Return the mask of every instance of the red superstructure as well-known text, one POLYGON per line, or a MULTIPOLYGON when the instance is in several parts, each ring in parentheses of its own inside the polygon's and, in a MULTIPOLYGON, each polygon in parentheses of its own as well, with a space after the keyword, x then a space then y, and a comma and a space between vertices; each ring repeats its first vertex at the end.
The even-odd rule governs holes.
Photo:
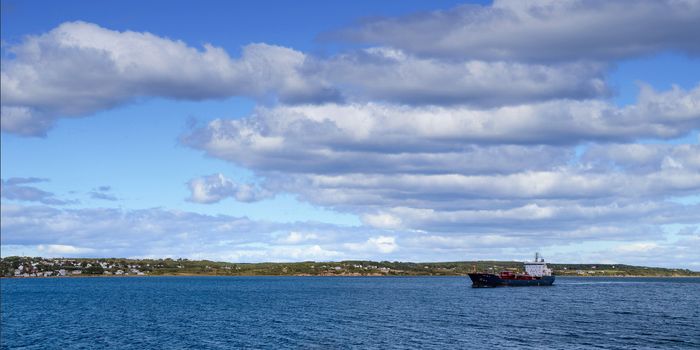
POLYGON ((536 278, 527 274, 516 274, 510 271, 501 271, 499 275, 500 278, 506 280, 533 280, 536 278))

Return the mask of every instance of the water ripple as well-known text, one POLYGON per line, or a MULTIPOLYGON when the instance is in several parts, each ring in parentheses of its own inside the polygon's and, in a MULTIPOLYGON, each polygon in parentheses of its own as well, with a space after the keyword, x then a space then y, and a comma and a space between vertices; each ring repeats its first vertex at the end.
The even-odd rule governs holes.
POLYGON ((458 348, 639 349, 649 348, 695 349, 700 347, 700 279, 602 279, 558 278, 554 287, 523 288, 472 289, 467 278, 456 277, 376 278, 252 277, 152 277, 146 278, 0 279, 2 323, 0 349, 92 349, 107 348, 130 349, 338 349, 435 349, 458 348))

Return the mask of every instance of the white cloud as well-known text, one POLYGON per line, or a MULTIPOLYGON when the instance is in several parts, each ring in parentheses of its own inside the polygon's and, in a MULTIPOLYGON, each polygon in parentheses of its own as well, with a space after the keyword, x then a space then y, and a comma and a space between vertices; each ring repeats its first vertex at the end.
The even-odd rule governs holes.
POLYGON ((366 214, 362 216, 362 222, 367 225, 378 228, 382 228, 391 229, 401 228, 401 219, 393 215, 385 213, 378 214, 366 214))
POLYGON ((292 231, 285 236, 278 238, 276 242, 283 244, 297 244, 308 241, 317 240, 321 237, 317 234, 313 233, 306 233, 302 232, 292 231))
MULTIPOLYGON (((324 191, 334 191, 340 189, 363 191, 378 191, 387 199, 433 199, 445 201, 453 197, 494 199, 582 199, 614 196, 621 200, 632 198, 638 199, 682 193, 688 195, 700 192, 700 172, 675 169, 666 169, 653 173, 637 175, 617 172, 588 172, 567 168, 563 168, 552 171, 525 172, 503 175, 418 174, 367 174, 319 175, 298 175, 307 181, 292 182, 284 189, 307 194, 309 198, 324 198, 324 191), (303 183, 308 187, 309 191, 296 187, 303 183)), ((342 203, 346 198, 337 198, 334 203, 342 203)))
POLYGON ((413 104, 468 104, 480 106, 496 106, 559 98, 581 99, 604 96, 609 93, 603 78, 607 64, 580 62, 548 65, 470 60, 462 61, 419 58, 396 50, 378 47, 341 54, 327 58, 315 57, 293 49, 260 43, 245 45, 239 58, 233 58, 222 48, 207 44, 201 49, 189 46, 184 42, 157 36, 147 32, 117 31, 84 22, 67 22, 44 34, 29 36, 19 44, 7 47, 15 56, 2 62, 2 130, 26 136, 43 136, 57 118, 84 116, 146 97, 158 97, 195 100, 240 96, 245 96, 265 101, 289 103, 314 103, 345 99, 353 101, 374 101, 381 100, 413 104))
MULTIPOLYGON (((22 135, 44 135, 57 118, 83 116, 126 103, 142 97, 159 97, 196 100, 237 96, 246 96, 259 99, 295 103, 348 100, 357 102, 382 101, 405 104, 502 106, 565 98, 577 100, 609 95, 604 76, 609 63, 577 59, 570 62, 539 64, 478 58, 445 59, 416 56, 407 51, 384 47, 377 47, 344 53, 326 58, 315 57, 293 49, 260 43, 244 46, 240 57, 233 58, 221 48, 206 43, 201 50, 183 42, 161 37, 146 32, 116 31, 85 22, 67 22, 44 34, 27 37, 22 43, 7 47, 15 56, 4 61, 2 71, 2 130, 22 135)), ((660 127, 655 134, 673 133, 660 127)), ((559 10, 567 10, 569 6, 555 6, 559 10)), ((691 5, 665 5, 673 8, 691 5)))
POLYGON ((661 170, 679 170, 700 171, 700 144, 682 144, 678 145, 660 144, 608 144, 606 145, 593 145, 586 150, 582 157, 582 161, 587 167, 596 168, 621 168, 628 172, 639 173, 649 173, 661 170))
MULTIPOLYGON (((511 257, 515 246, 528 250, 578 241, 615 243, 601 253, 657 261, 656 250, 680 254, 682 263, 697 263, 686 248, 662 242, 659 224, 698 224, 700 208, 696 203, 672 200, 700 195, 700 150, 697 144, 650 144, 648 139, 671 140, 700 130, 700 86, 657 91, 643 84, 636 104, 621 107, 601 98, 609 96, 605 75, 618 59, 672 50, 698 55, 700 47, 693 34, 700 31, 700 5, 688 0, 635 1, 624 4, 599 0, 572 1, 497 1, 491 6, 461 6, 451 10, 370 22, 346 35, 381 46, 318 57, 289 48, 258 43, 243 46, 240 57, 231 57, 224 49, 208 44, 200 48, 145 32, 117 31, 82 22, 70 22, 6 48, 12 54, 2 65, 2 131, 25 135, 42 135, 58 118, 83 116, 148 97, 196 100, 244 95, 267 103, 245 119, 217 119, 183 137, 182 142, 211 156, 247 167, 260 177, 256 184, 239 183, 218 173, 189 180, 191 202, 214 203, 229 198, 252 203, 285 191, 313 204, 358 215, 366 226, 349 228, 317 223, 284 224, 166 210, 60 209, 2 204, 2 243, 78 255, 179 256, 236 260, 277 261, 368 257, 396 258, 477 257, 484 246, 511 257)), ((27 185, 35 180, 10 179, 2 183, 3 198, 61 205, 52 194, 27 185)), ((692 234, 684 242, 696 247, 692 234)))
POLYGON ((396 238, 391 236, 378 236, 376 237, 371 237, 366 241, 362 243, 346 243, 344 246, 349 250, 358 252, 361 254, 374 253, 387 254, 393 252, 399 248, 398 244, 396 242, 396 238))
POLYGON ((608 65, 597 63, 586 63, 580 62, 552 65, 530 64, 514 62, 470 60, 447 60, 417 57, 395 49, 377 47, 338 55, 325 60, 315 60, 318 70, 314 76, 342 88, 343 95, 354 101, 387 101, 411 105, 430 104, 438 105, 453 104, 467 104, 479 106, 514 104, 560 98, 581 99, 606 96, 610 94, 602 76, 608 65))
POLYGON ((86 22, 67 22, 43 35, 27 37, 23 43, 7 48, 17 57, 3 61, 2 74, 2 130, 24 135, 41 135, 52 125, 54 118, 86 115, 121 104, 142 96, 156 96, 194 100, 242 95, 263 98, 269 95, 291 101, 328 98, 333 92, 304 79, 300 71, 305 64, 306 56, 296 50, 265 44, 252 44, 244 47, 240 59, 232 59, 223 49, 206 44, 201 51, 182 42, 156 36, 152 34, 127 31, 121 32, 107 29, 86 22))
POLYGON ((266 168, 271 164, 255 164, 261 162, 300 164, 312 170, 322 161, 328 162, 328 168, 339 168, 337 159, 358 152, 391 154, 460 151, 474 144, 574 144, 587 141, 626 141, 641 138, 672 138, 682 136, 694 129, 700 128, 700 85, 688 91, 677 88, 659 93, 644 88, 637 104, 621 108, 599 101, 581 101, 559 100, 533 104, 485 109, 476 109, 465 107, 412 107, 371 103, 343 105, 335 104, 288 106, 261 108, 248 118, 231 120, 216 120, 188 136, 184 141, 213 155, 255 168, 266 168))
MULTIPOLYGON (((673 223, 697 223, 697 219, 700 214, 700 206, 673 204, 662 202, 648 202, 621 204, 616 202, 601 204, 586 204, 557 201, 546 204, 529 203, 521 206, 484 208, 465 210, 442 210, 399 207, 386 209, 379 214, 390 217, 402 222, 404 227, 426 232, 449 232, 486 234, 512 230, 534 237, 558 236, 573 238, 596 237, 600 238, 625 237, 627 231, 623 228, 634 226, 639 230, 639 226, 673 223)), ((370 221, 365 223, 371 226, 385 228, 370 221)))
POLYGON ((578 254, 559 258, 557 262, 597 262, 604 258, 618 262, 672 266, 697 266, 698 232, 684 231, 679 241, 668 241, 657 225, 647 226, 636 215, 622 225, 596 226, 589 222, 579 228, 569 228, 559 231, 543 227, 534 234, 523 229, 524 225, 505 226, 496 231, 491 227, 480 228, 476 224, 472 230, 439 233, 410 230, 377 230, 367 227, 344 227, 310 222, 302 223, 272 223, 222 215, 214 216, 159 209, 127 210, 107 209, 83 209, 61 210, 44 207, 28 207, 3 203, 1 207, 1 242, 3 256, 31 251, 41 255, 76 257, 176 257, 242 262, 362 259, 415 261, 442 261, 495 258, 520 260, 534 251, 551 252, 548 257, 555 257, 554 252, 566 251, 573 242, 602 243, 577 250, 578 254))
POLYGON ((46 256, 59 256, 63 255, 70 256, 74 256, 77 254, 83 254, 87 253, 94 252, 94 249, 77 247, 69 245, 53 244, 49 244, 45 245, 41 244, 36 247, 38 251, 46 256))
MULTIPOLYGON (((365 224, 376 228, 435 230, 463 230, 473 224, 499 226, 506 222, 528 223, 524 230, 534 230, 538 228, 575 230, 587 220, 601 220, 624 226, 633 215, 648 215, 648 220, 662 220, 669 210, 665 202, 670 197, 700 193, 700 180, 696 145, 643 145, 622 143, 610 144, 603 142, 632 140, 643 137, 666 137, 679 136, 697 129, 700 122, 700 90, 700 86, 688 91, 676 88, 662 93, 644 88, 637 104, 620 108, 601 101, 553 101, 529 105, 479 109, 464 107, 412 107, 382 104, 318 105, 285 106, 261 109, 248 118, 214 121, 184 138, 185 142, 214 156, 248 167, 266 178, 265 187, 272 190, 299 194, 308 202, 360 214, 365 224), (587 145, 580 159, 575 153, 573 146, 578 143, 587 145)), ((680 205, 668 220, 691 221, 698 208, 680 205)))
POLYGON ((287 262, 310 261, 328 261, 341 258, 344 256, 342 252, 325 249, 319 245, 314 245, 310 246, 263 246, 258 249, 240 248, 226 253, 221 257, 227 261, 254 262, 287 262))
POLYGON ((184 142, 209 154, 249 168, 266 178, 264 187, 276 192, 294 193, 311 203, 357 214, 367 226, 382 229, 491 234, 510 228, 531 236, 552 235, 586 237, 582 230, 592 224, 609 227, 616 238, 621 229, 632 224, 636 227, 677 222, 694 223, 699 216, 697 206, 667 202, 674 197, 700 194, 700 178, 697 145, 644 145, 624 142, 646 137, 678 137, 700 127, 700 85, 689 91, 676 88, 660 93, 643 86, 637 104, 623 107, 596 100, 579 101, 559 100, 532 104, 482 109, 462 106, 444 107, 416 107, 370 103, 285 106, 258 109, 251 117, 232 120, 216 120, 185 137, 184 142), (586 146, 578 157, 573 147, 579 143, 586 146))
POLYGON ((335 36, 352 40, 390 46, 428 56, 499 60, 544 61, 610 60, 653 53, 664 50, 675 50, 693 54, 700 54, 700 45, 693 34, 700 32, 700 3, 693 0, 641 0, 620 2, 603 0, 569 0, 543 1, 499 0, 488 6, 465 5, 444 11, 434 11, 397 18, 382 18, 365 22, 360 26, 342 31, 335 36))
POLYGON ((193 202, 206 204, 218 202, 226 198, 231 197, 242 202, 254 202, 269 198, 273 196, 271 192, 260 188, 252 184, 239 184, 225 177, 221 174, 215 174, 190 180, 188 184, 191 194, 189 200, 193 202))
POLYGON ((657 248, 660 246, 656 243, 652 242, 637 242, 633 243, 618 245, 615 249, 621 253, 646 252, 657 248))

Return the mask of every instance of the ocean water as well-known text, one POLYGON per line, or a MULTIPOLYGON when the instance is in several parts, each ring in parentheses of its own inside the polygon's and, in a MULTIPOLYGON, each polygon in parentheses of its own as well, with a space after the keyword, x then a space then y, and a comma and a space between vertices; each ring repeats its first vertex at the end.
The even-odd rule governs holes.
POLYGON ((0 279, 1 332, 0 342, 2 349, 293 349, 483 349, 487 348, 574 349, 700 349, 700 278, 558 278, 553 287, 472 289, 468 277, 145 277, 141 278, 80 278, 0 279))

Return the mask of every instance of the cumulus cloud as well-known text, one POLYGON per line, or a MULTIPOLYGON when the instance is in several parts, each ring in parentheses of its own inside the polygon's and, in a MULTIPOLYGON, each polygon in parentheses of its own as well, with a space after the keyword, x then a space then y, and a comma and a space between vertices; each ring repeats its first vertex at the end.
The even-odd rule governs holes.
MULTIPOLYGON (((683 248, 664 241, 661 225, 674 224, 698 225, 700 206, 695 202, 673 200, 700 195, 700 150, 697 144, 665 143, 700 130, 700 85, 658 91, 642 83, 636 103, 622 107, 611 102, 605 76, 616 60, 667 51, 698 55, 700 47, 693 34, 700 31, 700 6, 696 1, 676 0, 613 2, 599 0, 535 1, 507 0, 487 6, 468 6, 399 18, 371 20, 340 35, 377 46, 354 49, 323 57, 280 46, 258 43, 244 46, 238 58, 211 44, 198 47, 145 32, 118 31, 83 22, 70 22, 6 48, 11 54, 2 65, 2 131, 25 135, 42 135, 61 117, 79 117, 148 97, 195 100, 243 96, 262 102, 248 118, 214 120, 183 135, 181 142, 210 156, 246 167, 259 177, 254 183, 239 183, 218 173, 189 180, 190 202, 215 203, 227 198, 254 203, 284 191, 310 203, 357 215, 365 226, 351 228, 319 223, 284 224, 166 210, 61 209, 2 204, 2 244, 39 247, 41 251, 74 254, 216 258, 238 261, 274 261, 354 258, 419 259, 480 257, 491 258, 493 252, 518 258, 542 247, 561 247, 575 241, 615 243, 602 253, 655 260, 654 250, 679 253, 684 264, 697 262, 683 248)), ((2 182, 2 198, 53 205, 66 204, 50 193, 31 186, 42 179, 13 179, 2 182)), ((89 193, 95 199, 114 200, 110 187, 99 187, 89 193)), ((697 244, 694 230, 677 243, 697 244)))
MULTIPOLYGON (((623 227, 629 223, 653 225, 676 223, 696 223, 700 210, 698 205, 687 206, 669 203, 648 202, 621 204, 615 202, 597 205, 559 202, 561 203, 537 204, 533 203, 511 208, 489 208, 466 210, 441 210, 398 207, 387 210, 380 215, 391 217, 401 223, 390 228, 407 228, 430 232, 498 232, 502 230, 516 230, 522 233, 530 232, 541 238, 545 237, 550 233, 557 232, 558 235, 566 236, 594 222, 597 227, 623 227)), ((388 228, 383 222, 364 220, 366 224, 381 228, 388 228)), ((583 238, 577 233, 578 238, 583 238)))
MULTIPOLYGON (((502 106, 566 98, 576 100, 608 96, 609 92, 604 79, 609 63, 576 59, 566 62, 541 64, 468 57, 444 59, 433 57, 419 57, 406 50, 383 47, 376 47, 342 53, 326 58, 313 56, 288 48, 260 43, 244 46, 240 57, 234 58, 221 48, 206 43, 201 50, 183 42, 161 37, 146 32, 116 31, 85 22, 67 22, 44 34, 28 36, 23 42, 7 47, 14 57, 4 60, 2 70, 2 130, 26 136, 43 136, 57 118, 84 116, 145 97, 160 97, 195 100, 241 96, 296 104, 347 100, 355 102, 381 101, 414 105, 443 105, 502 106)), ((564 35, 574 35, 564 30, 564 35)))
POLYGON ((112 107, 143 96, 159 96, 180 99, 192 99, 219 98, 237 95, 260 97, 271 95, 285 101, 300 101, 333 98, 333 91, 303 79, 300 71, 306 59, 304 54, 291 49, 265 44, 252 44, 244 47, 240 59, 232 59, 223 49, 206 44, 202 50, 188 46, 183 42, 160 37, 148 33, 112 31, 86 22, 67 22, 42 35, 28 37, 20 44, 8 48, 16 57, 3 61, 2 76, 2 130, 25 135, 42 135, 58 116, 81 116, 112 107))
POLYGON ((204 204, 215 203, 229 197, 242 202, 253 202, 271 198, 274 194, 269 191, 252 184, 240 184, 229 179, 219 173, 190 180, 188 184, 191 192, 190 201, 204 204))
POLYGON ((692 144, 671 145, 667 144, 613 144, 609 145, 593 145, 587 149, 582 158, 582 162, 589 168, 622 169, 628 172, 641 173, 649 173, 662 170, 686 170, 694 172, 700 172, 700 145, 692 144))
POLYGON ((44 34, 27 37, 22 43, 7 47, 14 57, 4 60, 2 70, 2 130, 26 136, 42 136, 52 127, 57 118, 83 116, 146 97, 160 97, 195 100, 241 96, 290 104, 346 100, 357 101, 383 100, 397 103, 420 104, 465 104, 488 106, 538 101, 554 98, 592 98, 609 94, 603 77, 608 65, 583 62, 548 65, 473 60, 461 61, 420 58, 397 50, 378 47, 339 54, 328 58, 316 57, 289 48, 259 43, 244 46, 240 57, 234 58, 221 48, 206 43, 202 49, 189 46, 183 42, 157 36, 146 32, 116 31, 85 22, 67 22, 44 34))
POLYGON ((412 153, 459 152, 474 144, 548 144, 553 145, 574 144, 586 141, 630 141, 639 138, 672 138, 682 136, 700 127, 700 85, 690 90, 677 88, 664 92, 656 92, 647 87, 643 88, 637 104, 624 107, 617 107, 605 102, 593 100, 582 101, 560 100, 532 104, 483 109, 463 107, 412 107, 371 103, 343 105, 335 104, 284 106, 272 108, 259 108, 251 117, 231 120, 215 120, 184 138, 188 144, 206 151, 211 155, 254 167, 260 162, 287 162, 292 166, 315 168, 321 162, 337 163, 331 167, 344 169, 337 160, 356 152, 371 153, 381 152, 385 154, 412 153))
POLYGON ((336 104, 285 106, 259 109, 247 119, 216 120, 184 137, 184 142, 213 156, 250 168, 265 178, 264 188, 296 194, 312 203, 358 214, 366 225, 376 228, 449 232, 485 232, 524 225, 519 231, 534 233, 544 230, 555 232, 576 231, 591 221, 618 228, 641 216, 648 225, 678 222, 697 223, 698 207, 666 203, 672 196, 700 194, 700 180, 696 145, 641 145, 629 142, 645 137, 668 138, 682 136, 700 127, 700 85, 690 90, 675 88, 661 93, 644 86, 637 104, 619 107, 600 101, 557 100, 533 104, 481 109, 466 107, 412 107, 382 104, 336 104), (577 155, 574 148, 585 145, 582 154, 577 155))
POLYGON ((315 76, 340 88, 346 98, 352 101, 385 101, 413 105, 430 104, 434 105, 465 104, 479 106, 497 106, 559 98, 582 99, 608 96, 609 92, 603 76, 608 65, 597 63, 586 63, 580 62, 551 65, 531 64, 512 62, 472 60, 444 60, 433 58, 422 58, 394 49, 377 47, 363 50, 340 54, 325 60, 317 60, 315 76))
POLYGON ((377 189, 386 199, 397 200, 414 198, 434 198, 447 200, 452 197, 500 199, 580 199, 606 197, 630 198, 641 199, 652 196, 674 195, 680 193, 688 195, 700 193, 700 173, 695 171, 667 170, 648 174, 638 175, 619 173, 599 173, 577 172, 570 169, 560 169, 555 171, 539 172, 523 172, 505 175, 411 174, 355 174, 333 175, 307 175, 302 178, 308 181, 291 184, 295 186, 299 183, 306 184, 315 191, 331 190, 335 189, 362 190, 377 189))
POLYGON ((363 42, 389 46, 427 56, 498 60, 543 61, 609 60, 647 54, 665 50, 674 50, 696 55, 700 52, 700 45, 693 34, 700 32, 700 3, 692 0, 641 0, 620 2, 601 0, 527 1, 518 0, 498 0, 489 6, 462 5, 449 10, 414 14, 398 18, 383 18, 367 21, 358 27, 349 28, 332 36, 363 42))

